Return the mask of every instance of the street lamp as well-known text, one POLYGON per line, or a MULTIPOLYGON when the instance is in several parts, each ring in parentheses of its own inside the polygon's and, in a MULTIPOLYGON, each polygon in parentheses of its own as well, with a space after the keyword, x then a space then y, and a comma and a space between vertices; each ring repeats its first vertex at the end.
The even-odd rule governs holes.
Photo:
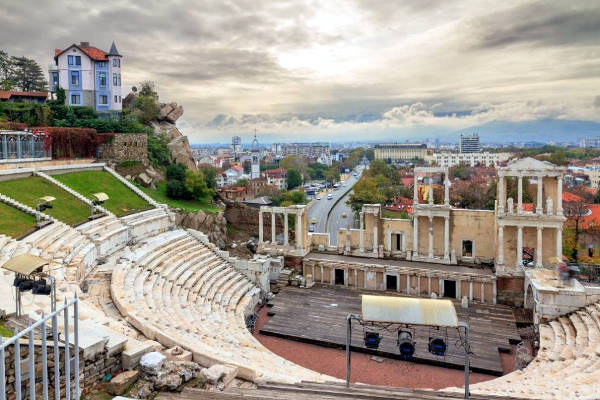
POLYGON ((52 209, 53 207, 52 203, 55 199, 54 197, 50 196, 44 196, 40 198, 39 198, 35 208, 36 212, 36 226, 40 227, 44 224, 41 223, 41 212, 45 211, 47 209, 52 209))

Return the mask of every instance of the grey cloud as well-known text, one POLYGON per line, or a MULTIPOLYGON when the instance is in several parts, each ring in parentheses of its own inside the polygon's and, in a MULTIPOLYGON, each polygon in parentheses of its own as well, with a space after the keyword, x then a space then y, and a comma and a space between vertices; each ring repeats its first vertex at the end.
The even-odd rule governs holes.
POLYGON ((511 8, 502 12, 496 12, 473 20, 465 24, 462 29, 466 40, 476 49, 490 49, 520 44, 525 44, 545 46, 554 46, 571 44, 596 46, 600 37, 600 9, 597 1, 580 1, 570 2, 566 8, 564 1, 548 1, 544 0, 511 8))
POLYGON ((596 96, 594 100, 594 105, 596 108, 600 108, 600 95, 598 96, 596 96))

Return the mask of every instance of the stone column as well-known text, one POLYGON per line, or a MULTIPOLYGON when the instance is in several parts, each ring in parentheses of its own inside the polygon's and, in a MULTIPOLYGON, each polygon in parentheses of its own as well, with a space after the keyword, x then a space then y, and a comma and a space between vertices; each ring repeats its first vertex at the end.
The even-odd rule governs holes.
POLYGON ((492 283, 493 293, 493 304, 496 304, 497 302, 497 283, 495 279, 492 283))
POLYGON ((543 228, 541 227, 537 227, 537 235, 536 256, 536 267, 541 268, 543 264, 542 259, 543 258, 542 245, 543 240, 542 239, 543 228))
POLYGON ((272 244, 276 244, 276 237, 275 218, 275 213, 273 210, 271 213, 271 238, 272 238, 271 242, 272 244))
POLYGON ((414 175, 413 192, 413 203, 414 205, 418 204, 418 183, 417 174, 415 171, 414 175))
POLYGON ((260 209, 259 212, 259 244, 261 244, 264 242, 263 233, 263 213, 260 209))
POLYGON ((498 179, 498 213, 504 213, 505 208, 504 189, 505 180, 503 175, 500 175, 498 179))
POLYGON ((519 213, 519 214, 523 212, 522 199, 522 182, 523 184, 522 176, 519 176, 518 179, 518 198, 517 213, 519 213))
POLYGON ((521 269, 523 266, 522 258, 523 246, 522 242, 523 236, 523 227, 518 225, 517 230, 517 261, 516 265, 517 269, 521 269))
POLYGON ((420 277, 420 276, 421 275, 417 275, 417 286, 416 295, 419 296, 421 295, 420 277))
POLYGON ((418 215, 415 215, 413 209, 413 257, 418 255, 419 248, 418 241, 419 234, 418 230, 419 228, 418 219, 419 219, 418 215))
POLYGON ((364 252, 364 212, 361 211, 360 214, 360 218, 359 241, 359 250, 361 253, 364 252))
POLYGON ((322 264, 320 266, 321 278, 321 282, 323 285, 324 281, 324 269, 322 264))
POLYGON ((537 180, 537 187, 536 208, 536 213, 539 214, 543 214, 543 190, 542 192, 543 186, 543 177, 538 175, 537 180))
POLYGON ((472 301, 473 301, 473 282, 471 279, 469 282, 469 300, 472 301))
POLYGON ((562 190, 563 178, 564 177, 561 176, 557 177, 557 195, 556 210, 556 214, 562 216, 563 214, 562 201, 562 190))
POLYGON ((562 260, 562 228, 557 228, 556 233, 556 257, 562 260))
POLYGON ((410 274, 407 274, 406 277, 406 292, 409 296, 410 294, 410 282, 411 278, 410 274))
POLYGON ((456 282, 456 287, 457 285, 456 292, 456 297, 457 299, 461 299, 462 285, 462 280, 458 279, 456 282))
POLYGON ((429 258, 433 258, 434 254, 434 240, 433 221, 433 217, 429 216, 428 240, 428 256, 429 258))
POLYGON ((450 262, 449 253, 449 244, 450 240, 449 233, 450 235, 449 228, 449 216, 445 216, 444 219, 444 261, 448 262, 449 260, 450 262))
POLYGON ((358 274, 358 270, 355 268, 354 270, 353 268, 354 278, 354 287, 357 288, 358 288, 358 282, 357 278, 358 274))
POLYGON ((288 225, 288 213, 286 212, 284 212, 284 245, 287 246, 289 245, 288 225))
POLYGON ((481 284, 481 302, 484 303, 485 303, 485 284, 483 281, 481 284))
POLYGON ((503 226, 501 225, 499 226, 498 227, 498 242, 497 249, 498 247, 497 264, 500 265, 504 265, 504 243, 503 226))
POLYGON ((432 176, 428 176, 428 201, 429 205, 433 205, 434 204, 433 187, 433 178, 432 176))
POLYGON ((430 298, 431 294, 431 276, 428 276, 428 295, 430 298))
POLYGON ((302 216, 303 217, 302 213, 298 213, 297 215, 296 213, 296 246, 299 250, 303 248, 303 220, 302 216))
MULTIPOLYGON (((378 254, 378 227, 375 225, 373 228, 373 252, 376 254, 378 254)), ((374 218, 373 218, 374 220, 376 219, 374 218)))

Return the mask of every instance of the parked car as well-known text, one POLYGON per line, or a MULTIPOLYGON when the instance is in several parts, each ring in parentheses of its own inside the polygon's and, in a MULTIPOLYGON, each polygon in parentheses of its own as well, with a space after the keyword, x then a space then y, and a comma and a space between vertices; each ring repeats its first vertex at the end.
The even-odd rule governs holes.
POLYGON ((328 194, 327 197, 328 201, 329 200, 333 199, 333 195, 332 194, 328 194))
POLYGON ((308 228, 308 232, 314 232, 315 230, 314 225, 310 225, 308 228))
POLYGON ((347 213, 345 212, 343 212, 341 216, 343 217, 341 218, 346 218, 347 217, 347 213))
POLYGON ((316 200, 321 200, 321 197, 316 197, 316 200))

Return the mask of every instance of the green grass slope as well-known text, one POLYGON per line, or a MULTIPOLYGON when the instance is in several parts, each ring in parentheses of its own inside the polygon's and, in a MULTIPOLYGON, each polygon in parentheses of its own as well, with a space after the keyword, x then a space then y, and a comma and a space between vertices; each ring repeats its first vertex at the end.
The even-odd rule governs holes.
POLYGON ((16 239, 22 236, 26 233, 34 228, 35 224, 35 217, 12 207, 0 201, 0 234, 4 234, 16 239))
POLYGON ((8 196, 33 208, 37 206, 39 198, 43 196, 51 196, 57 198, 53 203, 53 208, 45 210, 44 213, 50 215, 58 220, 70 225, 76 225, 85 222, 90 214, 90 207, 69 193, 41 177, 33 176, 30 177, 0 182, 0 193, 8 196))
POLYGON ((106 209, 118 216, 129 214, 153 208, 152 206, 109 173, 105 171, 81 171, 55 175, 54 178, 91 200, 93 194, 99 192, 104 192, 109 196, 109 200, 103 205, 106 209))
POLYGON ((200 210, 212 215, 215 215, 221 210, 212 203, 212 199, 208 197, 200 200, 192 200, 172 199, 166 196, 166 183, 162 182, 157 185, 157 189, 155 190, 138 185, 139 190, 140 189, 156 201, 160 203, 166 203, 172 208, 179 208, 186 211, 194 212, 200 210))

